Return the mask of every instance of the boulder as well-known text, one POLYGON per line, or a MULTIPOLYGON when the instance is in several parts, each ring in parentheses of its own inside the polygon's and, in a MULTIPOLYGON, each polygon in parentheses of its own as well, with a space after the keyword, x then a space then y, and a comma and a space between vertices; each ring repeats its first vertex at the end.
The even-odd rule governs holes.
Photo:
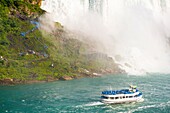
POLYGON ((7 85, 14 84, 14 83, 13 79, 9 78, 4 78, 6 79, 1 79, 0 82, 1 85, 7 85))
POLYGON ((73 78, 69 76, 63 76, 59 79, 62 80, 72 80, 73 78))

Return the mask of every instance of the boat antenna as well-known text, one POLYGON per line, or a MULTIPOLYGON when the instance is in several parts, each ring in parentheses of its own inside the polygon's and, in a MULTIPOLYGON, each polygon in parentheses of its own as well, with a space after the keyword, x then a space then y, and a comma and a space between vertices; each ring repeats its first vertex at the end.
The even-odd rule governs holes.
POLYGON ((111 84, 109 90, 112 90, 111 84))

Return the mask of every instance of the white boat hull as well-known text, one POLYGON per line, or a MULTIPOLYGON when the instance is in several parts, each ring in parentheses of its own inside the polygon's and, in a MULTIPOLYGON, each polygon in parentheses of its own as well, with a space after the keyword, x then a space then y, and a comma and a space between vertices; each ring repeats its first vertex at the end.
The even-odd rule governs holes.
POLYGON ((100 101, 106 104, 117 104, 126 103, 137 102, 141 102, 145 100, 142 98, 142 94, 141 96, 132 98, 116 99, 117 100, 109 99, 103 99, 100 101))

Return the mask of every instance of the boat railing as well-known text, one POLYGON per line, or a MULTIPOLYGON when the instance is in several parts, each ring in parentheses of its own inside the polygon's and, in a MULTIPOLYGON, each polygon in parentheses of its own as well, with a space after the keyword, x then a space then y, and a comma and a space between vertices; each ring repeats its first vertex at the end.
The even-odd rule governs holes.
MULTIPOLYGON (((110 95, 123 94, 132 94, 136 92, 130 91, 128 89, 124 89, 122 90, 112 90, 114 91, 110 90, 107 90, 102 92, 103 95, 110 95)), ((138 92, 138 90, 135 91, 138 92)))

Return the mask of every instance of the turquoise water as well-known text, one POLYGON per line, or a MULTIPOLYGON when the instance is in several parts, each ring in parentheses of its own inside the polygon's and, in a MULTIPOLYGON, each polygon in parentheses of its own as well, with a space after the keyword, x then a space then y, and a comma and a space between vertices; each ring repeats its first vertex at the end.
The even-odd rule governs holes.
POLYGON ((78 79, 70 81, 59 81, 48 83, 43 83, 23 85, 9 86, 0 86, 0 113, 6 113, 4 112, 15 113, 47 113, 45 112, 52 113, 170 113, 170 86, 169 82, 170 78, 170 75, 150 75, 140 76, 118 75, 108 75, 103 77, 95 78, 88 78, 78 79), (111 86, 114 90, 115 89, 127 88, 127 85, 132 83, 138 86, 139 90, 143 91, 143 94, 145 101, 140 103, 121 104, 111 105, 105 105, 100 102, 100 94, 102 90, 107 89, 111 86))

